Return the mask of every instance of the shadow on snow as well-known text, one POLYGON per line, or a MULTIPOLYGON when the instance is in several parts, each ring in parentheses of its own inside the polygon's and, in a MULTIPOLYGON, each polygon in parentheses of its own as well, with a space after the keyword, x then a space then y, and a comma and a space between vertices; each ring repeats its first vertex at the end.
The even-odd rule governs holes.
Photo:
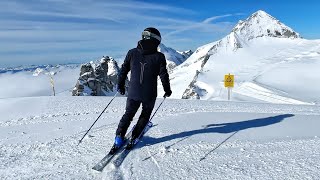
MULTIPOLYGON (((271 125, 282 122, 285 118, 293 117, 295 115, 291 114, 282 114, 284 115, 280 115, 263 118, 249 120, 245 121, 237 122, 226 123, 216 124, 209 124, 200 129, 188 131, 173 134, 158 138, 149 137, 147 136, 143 137, 143 143, 142 143, 135 148, 139 148, 147 144, 148 146, 172 140, 181 138, 183 138, 178 141, 170 145, 165 147, 167 149, 176 144, 192 136, 192 135, 208 133, 232 133, 229 137, 222 142, 211 151, 207 154, 207 155, 216 149, 233 136, 238 132, 246 129, 262 127, 271 125)), ((203 157, 200 161, 204 159, 203 157)))

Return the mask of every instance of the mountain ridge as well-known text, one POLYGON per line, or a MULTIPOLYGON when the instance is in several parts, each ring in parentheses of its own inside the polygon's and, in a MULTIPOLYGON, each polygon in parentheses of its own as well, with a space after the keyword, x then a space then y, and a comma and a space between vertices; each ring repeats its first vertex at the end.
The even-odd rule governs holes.
MULTIPOLYGON (((317 41, 311 41, 303 39, 300 35, 289 27, 285 25, 275 18, 263 11, 259 10, 251 15, 244 21, 240 21, 229 34, 220 40, 201 46, 183 63, 175 68, 170 75, 174 94, 173 98, 216 100, 220 100, 224 99, 226 95, 223 89, 223 78, 224 74, 235 73, 237 82, 234 94, 238 97, 233 100, 242 99, 242 96, 254 96, 257 101, 275 102, 282 103, 288 102, 301 103, 305 102, 297 100, 293 95, 291 99, 282 98, 283 94, 274 93, 274 98, 283 99, 278 101, 258 96, 259 91, 249 94, 244 93, 245 89, 259 86, 253 80, 257 80, 255 74, 261 74, 259 71, 266 73, 272 69, 289 62, 293 62, 294 57, 302 53, 302 48, 309 49, 318 52, 319 49, 313 48, 317 41), (242 85, 247 88, 239 89, 242 85)), ((274 91, 269 89, 265 91, 270 93, 274 91)), ((163 91, 159 86, 160 95, 163 91)), ((272 84, 271 79, 267 83, 272 84)), ((311 50, 309 54, 314 54, 311 50)))

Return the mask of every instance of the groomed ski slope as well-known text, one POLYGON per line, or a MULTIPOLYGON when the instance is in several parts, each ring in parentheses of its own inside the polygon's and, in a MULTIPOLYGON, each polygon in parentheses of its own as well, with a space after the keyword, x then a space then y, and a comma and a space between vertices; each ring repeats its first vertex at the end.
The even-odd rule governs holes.
MULTIPOLYGON (((260 102, 280 103, 301 104, 319 104, 319 96, 316 95, 320 90, 320 86, 316 83, 320 78, 319 73, 316 73, 320 67, 320 40, 293 39, 262 37, 247 42, 246 46, 235 51, 228 49, 231 48, 228 43, 221 47, 219 47, 217 52, 210 52, 210 48, 214 47, 218 42, 211 43, 198 48, 193 55, 182 64, 174 69, 170 76, 170 82, 172 86, 173 98, 180 99, 193 80, 194 82, 194 90, 202 100, 219 100, 227 98, 227 92, 224 86, 224 75, 230 73, 235 75, 235 85, 232 98, 234 100, 242 100, 250 97, 251 101, 260 102), (212 54, 205 65, 201 68, 202 64, 207 53, 212 54), (201 71, 196 77, 196 71, 201 71)), ((164 93, 163 88, 158 85, 158 91, 160 96, 164 93)))
MULTIPOLYGON (((80 146, 77 146, 78 141, 110 100, 110 97, 34 97, 30 98, 13 98, 0 100, 0 179, 140 179, 265 179, 320 179, 320 107, 313 105, 298 105, 213 101, 167 99, 154 118, 155 127, 150 129, 140 144, 127 157, 119 169, 108 165, 101 174, 91 169, 107 152, 113 143, 114 133, 118 122, 124 110, 126 98, 120 97, 116 98, 107 111, 101 118, 80 146)), ((158 99, 156 106, 162 100, 158 99)))

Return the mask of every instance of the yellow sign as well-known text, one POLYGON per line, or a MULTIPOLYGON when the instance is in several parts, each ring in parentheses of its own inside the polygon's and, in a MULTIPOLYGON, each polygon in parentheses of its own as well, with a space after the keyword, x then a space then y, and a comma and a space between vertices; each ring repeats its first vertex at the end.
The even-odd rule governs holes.
POLYGON ((234 87, 234 75, 231 75, 230 73, 227 75, 225 75, 224 82, 224 86, 229 88, 234 87))

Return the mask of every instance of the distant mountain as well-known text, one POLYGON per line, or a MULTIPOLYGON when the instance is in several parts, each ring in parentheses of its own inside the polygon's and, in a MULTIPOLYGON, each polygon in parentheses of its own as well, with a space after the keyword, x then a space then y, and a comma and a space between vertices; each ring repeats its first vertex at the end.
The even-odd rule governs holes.
POLYGON ((43 74, 54 73, 58 73, 65 69, 74 69, 78 68, 81 64, 58 64, 56 65, 38 65, 22 66, 14 67, 0 68, 0 74, 7 73, 12 73, 27 72, 32 73, 33 76, 38 76, 43 74))
MULTIPOLYGON (((118 63, 111 57, 106 56, 101 59, 82 64, 69 64, 47 65, 36 65, 2 68, 0 68, 0 81, 6 83, 12 79, 18 78, 16 84, 12 83, 7 88, 13 93, 3 93, 3 97, 47 95, 52 95, 54 94, 51 87, 51 79, 53 79, 55 92, 56 95, 60 95, 89 96, 106 96, 113 95, 116 91, 117 77, 120 69, 118 63), (32 84, 32 88, 25 90, 18 91, 16 87, 24 86, 31 87, 30 84, 32 84)), ((185 61, 192 53, 192 51, 179 52, 162 44, 161 44, 159 48, 165 55, 167 62, 169 72, 175 67, 185 61)))
POLYGON ((270 37, 287 38, 301 38, 301 36, 296 32, 289 27, 282 23, 278 20, 267 13, 261 10, 259 10, 253 14, 244 21, 239 21, 239 23, 233 28, 232 32, 236 35, 240 37, 244 40, 248 41, 255 38, 266 36, 270 37))
MULTIPOLYGON (((118 79, 118 75, 120 70, 120 68, 117 63, 113 58, 108 56, 104 56, 99 62, 99 60, 95 61, 91 61, 90 63, 82 64, 80 70, 80 76, 71 95, 76 96, 104 96, 113 95, 116 91, 116 87, 118 79)), ((174 68, 182 63, 192 54, 191 50, 183 52, 179 52, 171 48, 167 47, 163 44, 159 44, 158 51, 163 53, 167 61, 167 66, 169 73, 174 68)), ((36 72, 41 72, 41 70, 37 70, 36 72)))
POLYGON ((185 51, 182 52, 178 51, 177 52, 182 55, 185 59, 189 58, 193 53, 192 50, 189 50, 185 51))
MULTIPOLYGON (((320 68, 320 51, 319 40, 308 40, 302 39, 298 33, 275 18, 263 11, 259 10, 253 14, 244 21, 240 21, 227 36, 222 39, 200 47, 184 62, 175 68, 170 75, 173 93, 172 97, 175 98, 213 100, 220 100, 227 99, 227 92, 223 85, 223 81, 224 75, 230 73, 235 75, 236 80, 236 84, 233 90, 232 100, 236 100, 249 99, 243 97, 249 97, 254 101, 282 103, 296 103, 296 104, 313 101, 311 93, 315 91, 310 88, 303 93, 294 88, 298 84, 305 86, 303 83, 311 83, 312 79, 316 77, 320 79, 320 75, 311 75, 308 69, 317 67, 320 68), (305 69, 301 69, 301 65, 298 63, 302 63, 305 69), (273 70, 276 76, 270 75, 273 70), (297 74, 298 70, 305 74, 297 74), (298 82, 294 80, 302 79, 298 82)), ((159 97, 164 92, 159 85, 159 97)), ((316 88, 320 93, 320 87, 316 88)))
POLYGON ((180 52, 169 47, 167 47, 163 44, 161 43, 158 47, 158 51, 163 53, 165 56, 167 61, 167 65, 168 71, 172 71, 172 69, 181 64, 188 58, 190 57, 193 52, 190 50, 184 52, 180 52))

